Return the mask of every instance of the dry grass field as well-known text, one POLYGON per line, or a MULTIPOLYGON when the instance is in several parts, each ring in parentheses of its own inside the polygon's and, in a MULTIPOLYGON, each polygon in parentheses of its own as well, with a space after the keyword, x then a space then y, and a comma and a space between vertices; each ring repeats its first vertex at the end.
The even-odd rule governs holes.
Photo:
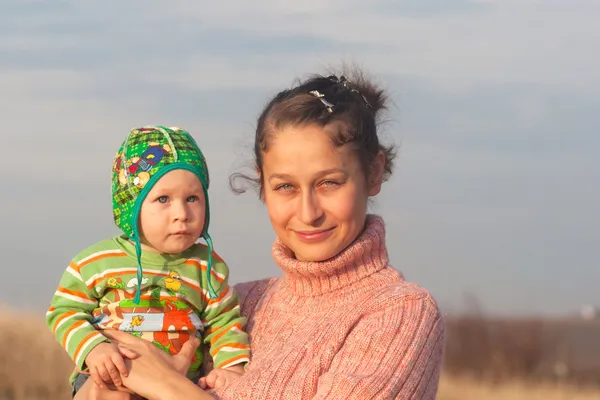
POLYGON ((473 380, 452 378, 443 375, 441 380, 437 400, 473 400, 477 399, 488 400, 600 400, 600 388, 592 388, 578 387, 574 385, 564 385, 548 383, 529 383, 523 380, 513 380, 496 385, 487 383, 481 383, 473 380))
MULTIPOLYGON (((47 400, 70 399, 70 394, 67 379, 72 367, 70 361, 46 328, 43 317, 2 309, 0 313, 0 339, 5 348, 0 359, 0 400, 42 399, 47 400)), ((510 377, 497 384, 483 383, 481 379, 452 378, 446 372, 442 379, 438 396, 438 400, 501 400, 542 400, 585 400, 600 399, 600 388, 586 388, 575 384, 541 383, 535 384, 530 380, 510 377)))

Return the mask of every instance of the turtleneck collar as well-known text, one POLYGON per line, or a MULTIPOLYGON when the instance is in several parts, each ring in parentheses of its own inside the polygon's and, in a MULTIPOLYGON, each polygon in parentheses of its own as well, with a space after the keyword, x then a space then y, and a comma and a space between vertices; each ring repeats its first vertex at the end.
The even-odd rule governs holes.
POLYGON ((366 220, 365 229, 354 242, 341 252, 329 260, 318 262, 306 262, 295 259, 292 250, 286 246, 278 239, 274 243, 272 252, 274 260, 284 272, 283 283, 286 289, 299 296, 316 296, 348 286, 388 266, 388 257, 385 245, 385 228, 383 220, 379 216, 368 215, 366 220))

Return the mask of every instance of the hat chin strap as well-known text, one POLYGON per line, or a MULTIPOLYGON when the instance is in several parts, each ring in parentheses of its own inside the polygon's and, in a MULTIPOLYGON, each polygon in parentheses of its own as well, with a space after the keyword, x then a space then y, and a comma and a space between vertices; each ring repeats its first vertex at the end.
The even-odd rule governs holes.
POLYGON ((139 304, 141 295, 141 288, 143 277, 141 261, 141 245, 139 235, 135 235, 135 244, 137 263, 137 281, 136 292, 134 300, 134 304, 139 304))
MULTIPOLYGON (((137 264, 137 283, 136 292, 134 300, 135 304, 139 304, 141 297, 141 288, 143 277, 141 258, 141 246, 140 237, 138 229, 138 220, 141 210, 142 203, 145 198, 156 182, 163 176, 170 171, 177 169, 181 169, 186 170, 198 175, 198 171, 196 167, 181 163, 176 162, 165 166, 155 173, 146 184, 136 199, 133 210, 132 215, 131 225, 133 229, 133 234, 131 238, 135 241, 137 264)), ((207 270, 206 277, 208 285, 210 299, 215 299, 219 296, 212 284, 213 248, 213 243, 211 238, 206 229, 209 222, 208 195, 207 191, 203 184, 203 188, 207 206, 206 214, 205 229, 201 237, 205 240, 208 250, 207 270)), ((198 178, 203 182, 199 175, 198 178)))
POLYGON ((209 291, 209 295, 211 299, 217 299, 218 295, 214 288, 212 284, 212 276, 211 276, 213 261, 213 244, 212 239, 208 233, 209 232, 204 232, 202 237, 207 244, 208 250, 207 271, 206 275, 209 291))

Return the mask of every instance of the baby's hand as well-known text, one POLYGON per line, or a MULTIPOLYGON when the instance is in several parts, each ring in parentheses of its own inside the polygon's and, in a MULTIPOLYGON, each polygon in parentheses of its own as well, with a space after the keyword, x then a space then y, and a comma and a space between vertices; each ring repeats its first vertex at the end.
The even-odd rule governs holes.
POLYGON ((100 387, 104 387, 108 384, 112 383, 116 386, 122 386, 121 375, 127 376, 127 370, 123 358, 115 344, 105 342, 98 345, 87 355, 85 362, 89 370, 91 376, 95 383, 100 387))
POLYGON ((225 369, 215 369, 211 370, 207 376, 199 379, 198 385, 203 389, 217 389, 225 386, 231 384, 234 380, 238 379, 243 375, 244 371, 241 366, 235 366, 225 369))

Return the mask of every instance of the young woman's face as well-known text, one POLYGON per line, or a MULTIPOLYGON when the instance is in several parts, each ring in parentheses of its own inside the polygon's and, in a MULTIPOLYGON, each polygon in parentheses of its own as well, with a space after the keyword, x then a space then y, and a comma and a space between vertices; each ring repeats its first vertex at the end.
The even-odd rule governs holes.
POLYGON ((378 156, 369 179, 366 178, 357 155, 347 146, 335 147, 324 128, 316 125, 290 126, 279 131, 270 139, 268 149, 263 155, 263 175, 264 180, 263 195, 274 230, 281 241, 293 251, 297 259, 303 261, 321 261, 334 257, 353 242, 362 231, 365 223, 368 197, 378 194, 381 188, 384 159, 383 153, 378 156))

